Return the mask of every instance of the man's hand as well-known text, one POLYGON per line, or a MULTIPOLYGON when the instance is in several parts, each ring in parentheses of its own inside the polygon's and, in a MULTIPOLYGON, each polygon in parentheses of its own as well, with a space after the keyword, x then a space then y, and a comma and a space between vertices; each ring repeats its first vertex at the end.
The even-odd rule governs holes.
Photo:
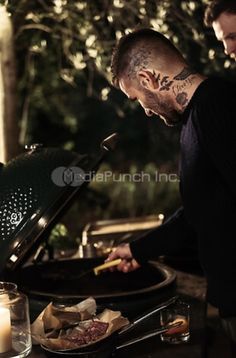
POLYGON ((122 259, 121 263, 115 268, 110 268, 110 271, 114 271, 116 269, 125 273, 133 271, 140 267, 140 266, 137 261, 133 258, 130 248, 129 244, 121 244, 109 255, 106 261, 110 261, 115 259, 120 258, 122 259))

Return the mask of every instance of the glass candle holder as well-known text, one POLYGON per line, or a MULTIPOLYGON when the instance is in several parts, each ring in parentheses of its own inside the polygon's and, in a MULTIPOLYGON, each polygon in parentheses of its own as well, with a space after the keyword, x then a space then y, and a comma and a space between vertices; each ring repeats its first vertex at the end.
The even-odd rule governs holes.
POLYGON ((189 325, 190 321, 190 308, 189 304, 179 300, 177 302, 170 306, 164 309, 160 313, 160 322, 162 326, 167 326, 173 324, 180 325, 172 328, 171 328, 166 332, 161 334, 160 337, 163 342, 174 344, 185 343, 189 341, 190 337, 189 325))
POLYGON ((16 284, 12 282, 8 282, 0 281, 0 294, 11 292, 17 292, 17 286, 16 284))
POLYGON ((8 290, 4 289, 0 290, 0 358, 22 358, 27 356, 31 352, 32 346, 30 328, 29 309, 28 300, 26 296, 21 293, 17 292, 16 286, 13 290, 8 290))

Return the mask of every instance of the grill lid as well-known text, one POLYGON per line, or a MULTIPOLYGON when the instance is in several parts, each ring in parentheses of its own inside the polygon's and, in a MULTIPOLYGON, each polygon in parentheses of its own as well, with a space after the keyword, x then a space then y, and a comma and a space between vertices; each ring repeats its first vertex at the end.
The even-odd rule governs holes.
POLYGON ((95 159, 73 152, 65 150, 53 148, 43 148, 39 145, 27 146, 28 152, 20 155, 0 167, 0 241, 1 248, 0 263, 0 273, 7 271, 12 271, 25 262, 35 249, 36 250, 43 238, 42 234, 49 225, 56 221, 82 187, 89 183, 92 178, 91 174, 95 173, 104 157, 108 151, 114 149, 117 139, 117 134, 114 133, 103 141, 101 145, 101 150, 99 154, 95 159))

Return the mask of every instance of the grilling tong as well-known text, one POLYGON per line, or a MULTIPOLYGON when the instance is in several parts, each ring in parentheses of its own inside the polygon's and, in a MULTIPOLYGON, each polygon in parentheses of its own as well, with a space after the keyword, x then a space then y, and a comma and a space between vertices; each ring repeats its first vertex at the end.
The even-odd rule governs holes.
MULTIPOLYGON (((148 318, 159 312, 163 309, 175 303, 179 298, 178 296, 175 296, 162 303, 145 313, 140 316, 134 320, 118 332, 119 337, 120 336, 124 336, 122 335, 128 333, 131 331, 138 325, 148 318)), ((116 349, 120 349, 129 346, 147 339, 161 334, 166 332, 172 328, 176 328, 180 326, 183 322, 177 322, 175 323, 171 323, 167 325, 151 331, 147 332, 142 335, 130 340, 120 344, 116 346, 116 349)))
POLYGON ((116 266, 118 266, 122 260, 122 259, 118 258, 120 259, 111 260, 113 261, 108 261, 101 265, 97 266, 93 268, 93 271, 95 275, 96 276, 101 273, 99 272, 101 271, 108 268, 116 266))
POLYGON ((120 259, 111 260, 113 261, 108 261, 100 265, 79 274, 72 277, 71 279, 79 279, 85 276, 93 274, 92 275, 98 276, 102 270, 104 270, 108 268, 118 266, 122 260, 122 259, 118 258, 120 259))

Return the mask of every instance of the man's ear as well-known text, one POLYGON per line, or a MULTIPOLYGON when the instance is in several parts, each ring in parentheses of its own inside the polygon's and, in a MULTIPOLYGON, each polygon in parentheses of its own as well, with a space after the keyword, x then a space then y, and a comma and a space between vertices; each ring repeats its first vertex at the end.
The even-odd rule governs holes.
POLYGON ((150 70, 140 70, 137 75, 140 85, 145 88, 150 90, 154 90, 158 88, 158 84, 156 83, 156 79, 155 77, 150 70))

